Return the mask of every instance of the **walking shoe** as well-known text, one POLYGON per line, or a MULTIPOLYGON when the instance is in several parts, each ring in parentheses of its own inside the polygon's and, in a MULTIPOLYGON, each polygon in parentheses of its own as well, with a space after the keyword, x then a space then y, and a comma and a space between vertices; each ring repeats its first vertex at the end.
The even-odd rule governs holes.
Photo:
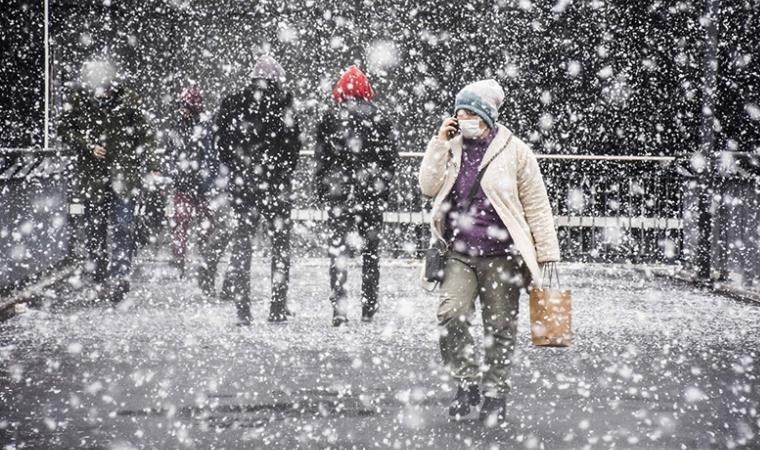
POLYGON ((330 301, 333 308, 333 313, 332 324, 334 327, 338 327, 348 322, 347 313, 347 305, 346 298, 341 296, 331 296, 330 301))
POLYGON ((250 306, 246 304, 247 305, 236 305, 238 321, 237 326, 247 326, 251 325, 252 321, 252 316, 250 310, 250 306))
POLYGON ((207 268, 203 266, 198 267, 197 277, 199 286, 204 295, 209 297, 213 297, 215 293, 214 276, 212 272, 207 268))
POLYGON ((332 325, 335 327, 339 327, 344 324, 348 324, 348 318, 344 315, 334 314, 333 317, 332 321, 332 325))
POLYGON ((224 301, 233 301, 235 298, 235 289, 232 282, 229 278, 225 277, 223 281, 222 287, 219 294, 219 298, 224 301))
POLYGON ((471 406, 477 406, 480 402, 480 392, 477 385, 464 386, 460 384, 455 397, 449 407, 449 416, 461 418, 470 414, 471 406))
POLYGON ((95 272, 91 274, 91 278, 92 282, 96 285, 101 285, 106 282, 108 278, 106 273, 102 271, 95 271, 95 272))
POLYGON ((348 323, 348 319, 346 314, 334 307, 333 312, 332 325, 335 327, 339 327, 344 324, 348 323))
POLYGON ((267 320, 270 322, 283 322, 287 321, 288 311, 283 302, 271 302, 269 315, 267 320))
POLYGON ((362 316, 361 320, 364 322, 370 322, 372 321, 374 316, 379 309, 379 305, 375 305, 369 308, 367 305, 363 305, 362 310, 362 316))
POLYGON ((504 422, 506 419, 506 400, 503 398, 492 397, 486 396, 480 411, 479 418, 487 427, 493 427, 504 422))
POLYGON ((178 270, 180 279, 183 279, 185 275, 185 259, 183 258, 177 257, 170 260, 170 266, 178 270))
POLYGON ((107 294, 109 299, 113 304, 117 304, 121 302, 124 298, 129 290, 130 286, 128 281, 121 280, 119 281, 108 283, 107 294))

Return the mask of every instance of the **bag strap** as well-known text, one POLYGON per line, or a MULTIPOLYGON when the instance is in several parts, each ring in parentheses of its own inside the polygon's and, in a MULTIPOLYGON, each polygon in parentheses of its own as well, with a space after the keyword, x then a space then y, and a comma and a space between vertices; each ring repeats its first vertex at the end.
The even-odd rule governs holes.
POLYGON ((548 283, 545 287, 550 289, 552 286, 552 280, 556 277, 557 285, 557 289, 561 289, 561 285, 559 277, 559 271, 556 266, 556 262, 549 262, 545 264, 542 273, 542 286, 544 288, 544 283, 547 279, 547 273, 548 275, 548 283), (546 267, 548 264, 548 268, 546 267))
POLYGON ((507 148, 511 141, 513 134, 510 134, 509 138, 503 147, 492 156, 478 173, 475 181, 464 200, 459 210, 463 212, 467 212, 470 207, 475 195, 480 187, 480 184, 485 172, 490 165, 493 160, 497 157, 507 148))

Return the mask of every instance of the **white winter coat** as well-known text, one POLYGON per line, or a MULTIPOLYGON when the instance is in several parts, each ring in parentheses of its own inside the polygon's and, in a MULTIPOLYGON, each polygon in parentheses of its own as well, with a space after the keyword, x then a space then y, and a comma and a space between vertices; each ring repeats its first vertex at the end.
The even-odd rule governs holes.
MULTIPOLYGON (((496 157, 483 175, 481 186, 485 194, 506 227, 532 275, 534 285, 540 286, 542 263, 560 261, 559 245, 550 203, 535 155, 530 148, 514 135, 506 149, 496 157)), ((422 161, 419 173, 419 182, 422 193, 433 198, 431 230, 434 237, 442 240, 447 213, 442 205, 452 189, 459 173, 462 153, 462 135, 445 142, 436 137, 429 142, 422 161)), ((486 152, 480 168, 506 144, 512 132, 502 125, 497 124, 498 131, 486 152)))

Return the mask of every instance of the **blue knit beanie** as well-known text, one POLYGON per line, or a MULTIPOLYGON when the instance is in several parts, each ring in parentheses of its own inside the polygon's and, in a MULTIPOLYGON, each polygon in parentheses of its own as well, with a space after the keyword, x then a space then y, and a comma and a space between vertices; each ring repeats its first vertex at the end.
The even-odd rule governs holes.
POLYGON ((456 96, 454 114, 461 109, 465 109, 471 111, 483 119, 489 128, 493 129, 498 118, 498 111, 504 101, 505 95, 501 86, 494 79, 488 79, 475 82, 464 87, 456 96))

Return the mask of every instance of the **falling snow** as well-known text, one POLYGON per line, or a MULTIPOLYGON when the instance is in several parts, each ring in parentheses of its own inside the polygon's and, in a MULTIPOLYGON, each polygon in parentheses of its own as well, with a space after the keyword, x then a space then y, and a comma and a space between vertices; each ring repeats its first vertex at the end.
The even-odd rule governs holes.
MULTIPOLYGON (((0 18, 0 319, 0 450, 31 448, 420 448, 635 449, 760 448, 760 108, 759 1, 479 0, 449 2, 392 0, 255 2, 194 0, 7 0, 0 18), (455 115, 454 99, 463 87, 490 78, 504 91, 496 119, 536 156, 540 174, 511 153, 499 155, 516 177, 493 175, 499 190, 515 189, 506 206, 534 223, 536 205, 527 204, 525 186, 539 174, 548 198, 561 253, 559 285, 572 291, 572 345, 558 349, 532 345, 528 295, 521 295, 505 420, 494 417, 450 417, 448 411, 458 387, 442 358, 438 340, 446 331, 437 317, 441 291, 426 292, 420 282, 421 259, 429 245, 432 200, 421 194, 420 160, 445 119, 455 115)), ((496 211, 500 205, 484 192, 483 212, 491 214, 484 239, 511 243, 518 234, 548 253, 533 223, 518 231, 496 211)), ((481 372, 489 371, 483 349, 500 349, 477 313, 472 333, 481 372)), ((441 204, 445 214, 459 214, 452 194, 441 204)), ((460 163, 447 159, 446 170, 460 175, 460 163)))

